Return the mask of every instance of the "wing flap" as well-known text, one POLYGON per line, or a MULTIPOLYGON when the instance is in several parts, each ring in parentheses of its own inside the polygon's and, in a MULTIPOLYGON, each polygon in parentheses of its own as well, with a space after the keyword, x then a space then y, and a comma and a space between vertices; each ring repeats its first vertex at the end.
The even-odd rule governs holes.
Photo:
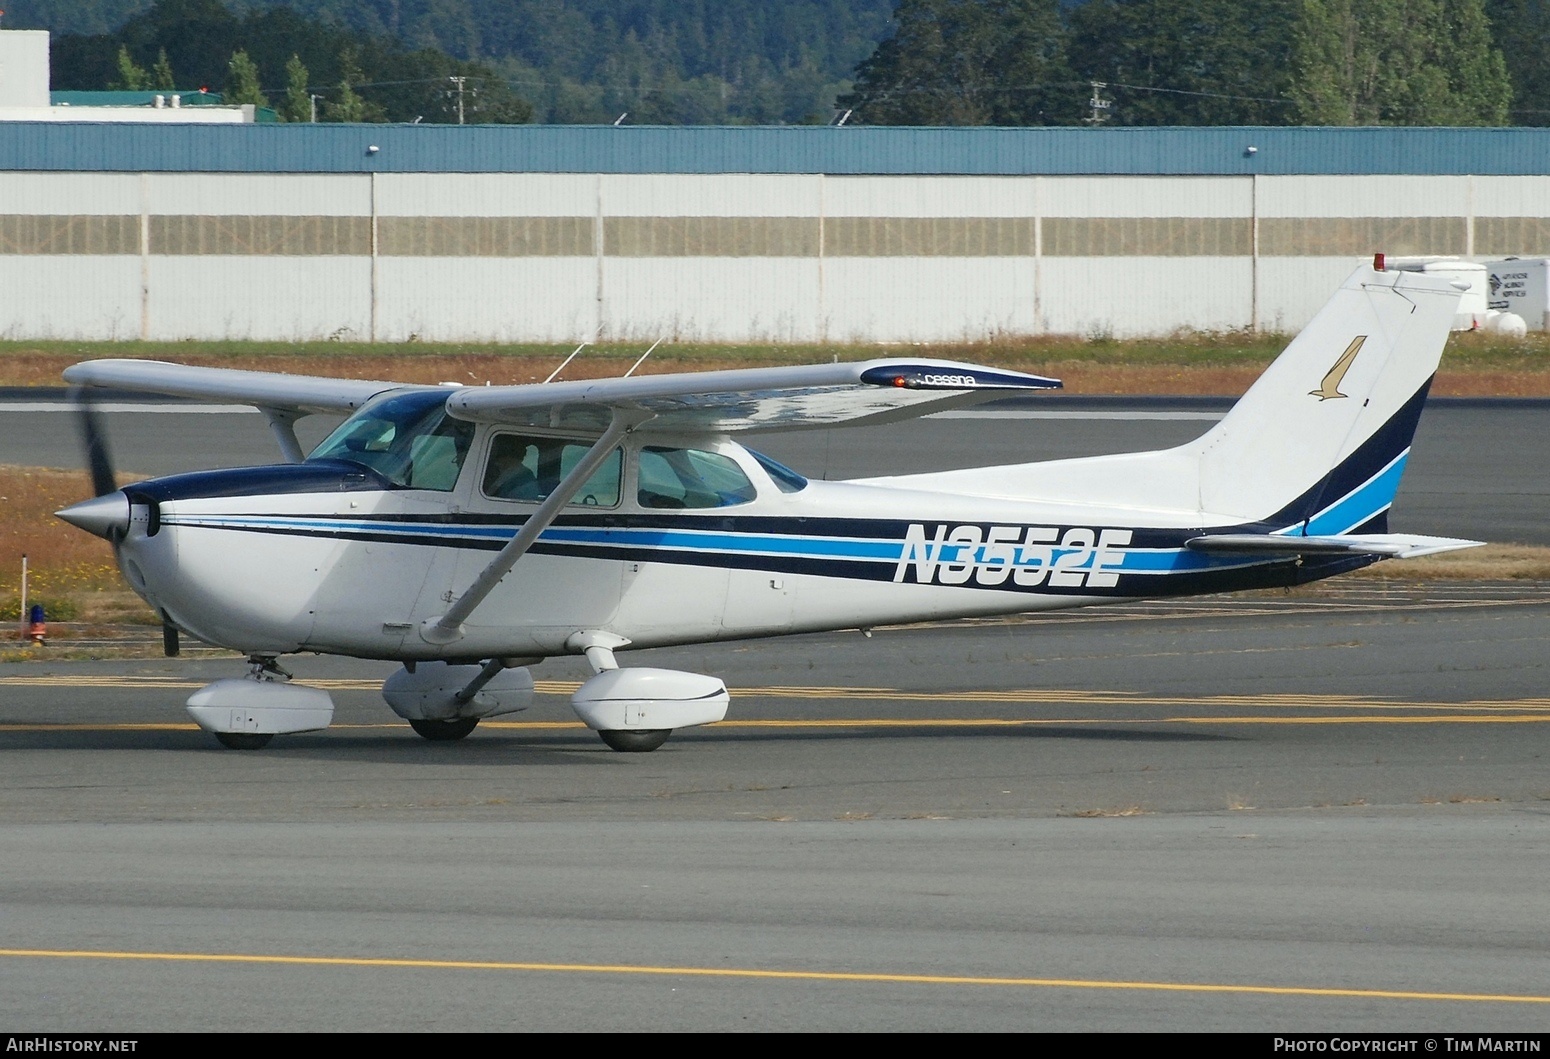
POLYGON ((1278 554, 1290 556, 1305 555, 1363 554, 1399 558, 1408 558, 1485 545, 1482 541, 1416 535, 1380 534, 1357 536, 1306 536, 1267 534, 1217 534, 1192 538, 1186 543, 1191 550, 1222 554, 1278 554))
POLYGON ((876 360, 864 362, 627 377, 520 386, 472 388, 456 392, 447 405, 453 416, 471 421, 596 431, 605 429, 615 408, 643 409, 653 416, 638 429, 644 432, 762 432, 873 423, 917 416, 1018 391, 1059 388, 1059 380, 1017 372, 935 360, 876 360))
POLYGON ((341 379, 183 365, 137 359, 113 359, 82 362, 65 369, 64 380, 75 385, 109 388, 187 398, 235 403, 297 414, 352 412, 378 393, 397 388, 402 384, 379 381, 341 379))

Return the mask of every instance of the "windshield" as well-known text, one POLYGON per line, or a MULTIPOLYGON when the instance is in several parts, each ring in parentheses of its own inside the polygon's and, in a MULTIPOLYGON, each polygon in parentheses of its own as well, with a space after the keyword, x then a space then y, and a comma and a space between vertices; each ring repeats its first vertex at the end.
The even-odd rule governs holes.
POLYGON ((345 460, 370 468, 400 487, 446 491, 453 490, 474 434, 474 424, 451 418, 445 411, 447 390, 422 390, 375 397, 325 439, 308 458, 345 460))

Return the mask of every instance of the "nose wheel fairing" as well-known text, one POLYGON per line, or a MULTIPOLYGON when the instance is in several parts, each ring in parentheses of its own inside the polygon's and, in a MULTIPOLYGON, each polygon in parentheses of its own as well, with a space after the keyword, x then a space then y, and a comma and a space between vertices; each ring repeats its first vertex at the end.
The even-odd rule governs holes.
POLYGON ((227 747, 250 749, 264 745, 273 735, 325 730, 333 720, 334 704, 326 691, 280 681, 246 678, 219 680, 196 691, 187 701, 188 712, 201 728, 213 734, 227 747))

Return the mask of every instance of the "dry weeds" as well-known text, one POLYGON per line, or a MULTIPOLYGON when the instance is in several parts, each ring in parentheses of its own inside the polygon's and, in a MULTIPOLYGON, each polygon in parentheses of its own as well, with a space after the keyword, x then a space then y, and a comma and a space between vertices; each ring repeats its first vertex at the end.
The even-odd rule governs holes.
MULTIPOLYGON (((90 495, 89 477, 82 471, 0 465, 0 623, 19 620, 21 557, 29 557, 29 602, 44 604, 49 619, 108 625, 155 623, 156 618, 147 606, 122 582, 107 542, 65 526, 52 513, 90 495)), ((1348 576, 1367 579, 1412 582, 1463 580, 1550 580, 1550 548, 1518 545, 1491 545, 1410 560, 1379 563, 1348 576)))
MULTIPOLYGON (((1173 394, 1239 396, 1288 342, 1290 336, 1249 332, 1182 333, 1130 341, 1065 335, 1004 337, 987 341, 914 345, 792 344, 663 344, 640 370, 643 374, 860 359, 898 355, 944 357, 1062 377, 1067 391, 1076 394, 1173 394)), ((62 369, 83 359, 137 357, 216 367, 425 383, 513 384, 543 380, 572 351, 568 346, 449 343, 362 344, 317 342, 283 345, 259 342, 11 342, 0 342, 0 386, 58 386, 62 369)), ((1550 396, 1550 333, 1533 333, 1520 343, 1478 333, 1454 334, 1432 392, 1452 396, 1550 396)), ((616 343, 589 348, 566 368, 565 378, 588 378, 622 374, 642 352, 645 343, 616 343)))
POLYGON ((1458 580, 1550 580, 1550 547, 1519 545, 1487 545, 1481 547, 1398 561, 1386 561, 1363 569, 1349 576, 1365 578, 1411 581, 1458 580))
MULTIPOLYGON (((902 354, 969 360, 1061 377, 1072 394, 1176 394, 1234 396, 1243 393, 1288 339, 1274 334, 1184 332, 1164 338, 1122 341, 1074 336, 1006 337, 986 342, 909 345, 663 345, 640 371, 654 373, 857 359, 902 354)), ((358 345, 326 342, 280 345, 252 342, 168 343, 0 342, 0 386, 59 386, 64 368, 81 360, 106 357, 139 357, 229 368, 424 383, 508 384, 541 381, 571 352, 568 346, 447 344, 358 345)), ((30 557, 30 599, 44 604, 53 618, 107 623, 152 621, 148 609, 120 581, 107 543, 62 526, 51 512, 87 496, 90 489, 84 472, 0 466, 0 621, 17 619, 21 555, 30 557)), ((1534 333, 1521 343, 1481 334, 1454 334, 1433 389, 1434 394, 1461 396, 1550 396, 1550 334, 1534 333)), ((1550 580, 1550 548, 1497 545, 1370 568, 1355 576, 1401 580, 1550 580)), ((619 375, 639 356, 640 344, 617 344, 590 348, 565 370, 566 379, 619 375)))
POLYGON ((19 620, 21 560, 24 555, 29 559, 29 602, 44 604, 47 616, 56 620, 84 620, 107 623, 153 621, 149 609, 122 583, 108 542, 71 528, 54 517, 53 512, 91 495, 89 477, 82 471, 0 465, 0 620, 19 620))

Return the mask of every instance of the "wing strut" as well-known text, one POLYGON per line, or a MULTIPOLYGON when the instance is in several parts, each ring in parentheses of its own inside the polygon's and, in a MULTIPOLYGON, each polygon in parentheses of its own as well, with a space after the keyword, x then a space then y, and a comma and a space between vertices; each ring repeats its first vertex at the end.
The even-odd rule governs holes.
POLYGON ((484 569, 465 592, 439 617, 428 619, 419 626, 419 635, 428 643, 442 645, 453 643, 465 636, 463 623, 553 522, 569 501, 609 455, 622 438, 651 416, 649 412, 627 408, 614 408, 609 426, 584 456, 560 482, 511 540, 484 569))
POLYGON ((293 410, 268 407, 261 407, 276 440, 286 461, 290 463, 301 463, 306 459, 295 432, 295 423, 303 414, 293 410))

